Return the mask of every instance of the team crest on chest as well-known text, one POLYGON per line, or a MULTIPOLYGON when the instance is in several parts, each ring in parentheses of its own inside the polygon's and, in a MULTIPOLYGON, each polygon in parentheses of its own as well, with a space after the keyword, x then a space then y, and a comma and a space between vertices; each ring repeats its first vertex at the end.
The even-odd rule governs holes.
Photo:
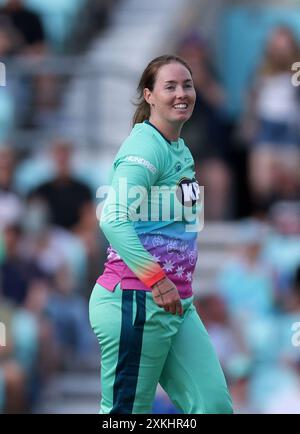
POLYGON ((180 163, 177 163, 175 166, 175 171, 178 172, 182 169, 182 167, 180 163))

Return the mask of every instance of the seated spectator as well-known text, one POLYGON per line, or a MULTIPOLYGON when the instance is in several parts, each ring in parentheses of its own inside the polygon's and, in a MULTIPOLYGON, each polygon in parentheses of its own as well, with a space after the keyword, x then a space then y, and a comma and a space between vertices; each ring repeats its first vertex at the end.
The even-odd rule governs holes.
MULTIPOLYGON (((0 346, 0 413, 22 413, 28 410, 29 406, 29 399, 27 387, 28 383, 28 372, 24 366, 22 366, 22 362, 19 358, 20 353, 19 349, 19 345, 22 341, 22 328, 17 325, 19 311, 16 311, 13 306, 4 299, 0 293, 0 315, 1 321, 5 324, 6 346, 0 346)), ((27 346, 31 343, 35 348, 35 342, 34 329, 30 336, 27 332, 27 346)), ((30 347, 27 352, 23 352, 23 357, 27 357, 32 358, 34 352, 30 347)), ((30 317, 24 318, 23 325, 26 329, 27 324, 26 319, 30 321, 30 317)), ((23 333, 23 338, 25 337, 23 333)))
POLYGON ((2 144, 0 147, 0 191, 10 191, 15 193, 14 184, 14 176, 16 164, 17 163, 16 159, 16 155, 12 148, 8 145, 2 144))
MULTIPOLYGON (((285 307, 288 312, 296 312, 294 313, 300 315, 300 262, 299 260, 299 264, 297 267, 293 277, 292 285, 290 296, 286 298, 286 303, 285 307)), ((300 316, 299 319, 300 321, 300 316)))
MULTIPOLYGON (((5 66, 3 78, 3 69, 1 68, 1 76, 0 85, 1 89, 0 96, 0 141, 6 140, 13 129, 16 114, 15 93, 15 81, 13 77, 11 77, 10 73, 7 69, 7 65, 11 58, 18 50, 20 46, 20 41, 17 33, 8 20, 0 16, 0 58, 5 66), (6 79, 10 74, 10 80, 6 79)), ((3 67, 2 63, 1 67, 3 67)))
POLYGON ((54 277, 52 289, 50 293, 46 308, 47 315, 54 326, 56 341, 58 344, 62 367, 66 364, 74 363, 78 362, 83 364, 87 360, 90 353, 96 343, 95 338, 91 330, 89 322, 87 304, 86 300, 76 293, 75 289, 76 285, 74 279, 67 266, 62 266, 57 271, 54 277))
POLYGON ((221 295, 225 300, 231 314, 237 318, 244 319, 243 323, 245 324, 252 319, 262 317, 271 313, 274 308, 273 279, 273 273, 271 268, 266 267, 262 260, 261 254, 264 229, 258 223, 250 222, 246 224, 241 224, 241 233, 240 238, 241 248, 228 264, 225 264, 219 276, 218 283, 218 288, 221 295))
MULTIPOLYGON (((57 81, 53 74, 38 71, 36 74, 20 76, 17 84, 16 97, 16 103, 17 117, 22 126, 35 126, 44 123, 51 122, 54 112, 58 105, 59 93, 57 81)), ((20 56, 20 60, 26 64, 36 66, 52 53, 47 41, 43 23, 40 17, 36 12, 31 10, 25 5, 23 0, 7 0, 5 4, 0 9, 0 20, 5 21, 12 28, 18 39, 17 49, 14 53, 20 56)))
POLYGON ((191 119, 192 125, 184 125, 183 130, 183 134, 192 151, 195 161, 200 162, 203 158, 214 157, 224 157, 227 149, 223 146, 224 142, 225 116, 224 109, 225 95, 213 72, 208 45, 206 41, 196 33, 193 32, 185 37, 179 42, 177 50, 178 55, 188 62, 192 70, 195 89, 197 97, 193 114, 191 119))
POLYGON ((237 414, 256 414, 260 412, 254 402, 251 401, 251 395, 250 390, 251 386, 252 364, 250 357, 245 355, 241 353, 232 356, 228 362, 225 368, 225 372, 228 382, 233 403, 234 413, 237 414))
POLYGON ((266 365, 258 371, 252 381, 251 388, 251 392, 252 398, 260 410, 260 413, 267 414, 299 414, 300 408, 300 394, 299 373, 297 369, 286 368, 280 365, 274 366, 270 365, 266 365))
POLYGON ((20 37, 16 30, 13 26, 9 19, 1 14, 1 8, 0 10, 0 56, 1 60, 8 59, 19 50, 22 42, 20 37))
POLYGON ((16 161, 15 155, 13 151, 7 146, 2 145, 0 148, 0 230, 4 228, 7 223, 18 222, 22 216, 24 209, 24 205, 22 200, 16 192, 14 188, 14 176, 16 161))
POLYGON ((46 48, 45 37, 45 33, 42 22, 38 14, 27 8, 22 0, 6 0, 6 3, 0 9, 0 17, 6 17, 13 28, 18 32, 19 38, 22 42, 23 47, 22 52, 29 54, 40 54, 44 52, 46 48))
POLYGON ((5 249, 3 235, 1 229, 0 232, 0 266, 4 260, 5 256, 5 249))
POLYGON ((72 173, 71 163, 72 151, 71 145, 66 142, 58 140, 53 144, 53 157, 56 168, 56 175, 54 179, 43 184, 29 194, 29 198, 38 197, 46 202, 49 207, 51 218, 51 223, 71 230, 80 220, 80 215, 84 206, 92 203, 92 195, 90 190, 87 185, 75 178, 72 173))
POLYGON ((36 262, 22 252, 21 246, 22 242, 22 228, 18 225, 7 225, 3 232, 5 252, 0 267, 0 304, 4 308, 9 302, 13 308, 13 320, 11 328, 14 340, 14 357, 19 364, 25 376, 27 411, 37 398, 41 383, 51 375, 58 365, 58 357, 56 345, 54 339, 53 326, 45 315, 45 311, 48 300, 49 285, 48 280, 36 262))
POLYGON ((28 259, 21 254, 20 247, 22 236, 22 230, 20 225, 14 224, 12 225, 7 225, 3 231, 5 250, 5 256, 0 266, 0 272, 2 287, 1 292, 4 297, 17 305, 21 305, 25 303, 31 284, 37 279, 41 279, 44 275, 38 266, 37 263, 28 259))
POLYGON ((78 237, 68 230, 62 228, 51 224, 49 220, 49 211, 47 205, 42 199, 31 199, 25 212, 23 225, 25 234, 22 245, 22 252, 29 259, 35 262, 38 266, 45 274, 50 276, 54 275, 61 266, 67 264, 71 271, 76 281, 77 288, 81 290, 86 281, 87 255, 83 242, 78 237))
POLYGON ((241 351, 246 351, 246 347, 241 334, 240 333, 238 324, 230 317, 228 309, 223 299, 216 293, 211 293, 199 296, 195 301, 195 305, 198 313, 204 324, 210 336, 217 353, 220 361, 223 367, 225 367, 230 359, 236 354, 240 354, 241 351))
POLYGON ((99 223, 96 217, 96 210, 94 204, 88 203, 82 207, 80 221, 74 227, 73 233, 81 242, 85 249, 86 255, 86 295, 89 299, 90 293, 90 288, 93 287, 93 283, 97 278, 105 261, 105 251, 104 246, 106 246, 106 241, 99 230, 99 223))
POLYGON ((245 120, 245 124, 252 122, 251 133, 248 138, 252 145, 249 162, 250 174, 250 184, 254 206, 258 210, 267 211, 274 200, 296 199, 299 195, 300 180, 299 175, 300 153, 299 116, 300 102, 299 89, 291 84, 292 73, 291 65, 299 59, 300 49, 296 38, 291 29, 284 27, 279 27, 273 30, 268 40, 264 56, 258 70, 249 105, 249 111, 245 120))
POLYGON ((280 352, 279 356, 281 362, 287 366, 292 368, 300 371, 300 355, 299 353, 300 339, 296 336, 299 335, 300 323, 300 261, 293 276, 291 284, 290 293, 285 297, 284 310, 278 321, 279 321, 279 326, 280 352))
POLYGON ((279 202, 272 206, 269 213, 272 229, 266 238, 262 254, 264 263, 273 268, 275 275, 275 291, 277 302, 281 305, 285 303, 286 298, 289 294, 292 286, 292 279, 297 267, 300 262, 300 202, 279 202))

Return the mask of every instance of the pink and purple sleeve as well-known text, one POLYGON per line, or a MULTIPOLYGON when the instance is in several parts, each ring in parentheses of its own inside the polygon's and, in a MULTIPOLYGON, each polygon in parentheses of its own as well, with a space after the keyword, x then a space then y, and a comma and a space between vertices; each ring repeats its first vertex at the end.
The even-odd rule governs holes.
POLYGON ((132 213, 131 200, 126 196, 126 200, 118 201, 119 194, 122 187, 122 181, 126 180, 127 188, 139 186, 144 187, 145 193, 155 181, 155 175, 143 166, 123 159, 115 168, 110 190, 104 204, 100 222, 100 226, 107 239, 113 248, 124 262, 138 278, 149 288, 164 277, 165 273, 161 267, 149 252, 145 248, 142 244, 135 229, 131 217, 132 213))

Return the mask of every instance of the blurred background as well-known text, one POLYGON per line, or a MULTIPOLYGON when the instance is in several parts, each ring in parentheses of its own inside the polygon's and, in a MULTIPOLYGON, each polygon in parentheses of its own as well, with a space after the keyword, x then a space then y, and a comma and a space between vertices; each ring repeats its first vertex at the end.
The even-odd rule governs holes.
MULTIPOLYGON (((248 0, 112 0, 0 0, 0 60, 6 67, 6 86, 0 87, 0 318, 1 326, 0 345, 0 413, 98 413, 100 397, 100 353, 88 320, 88 298, 105 261, 107 244, 100 231, 96 217, 96 188, 106 183, 111 163, 121 143, 130 130, 138 79, 145 66, 153 57, 167 52, 179 54, 191 64, 197 95, 196 111, 182 133, 194 156, 199 184, 205 186, 205 228, 199 235, 199 260, 194 281, 195 303, 216 348, 230 388, 236 413, 300 413, 300 124, 300 81, 292 83, 292 64, 300 61, 300 0, 248 0)), ((153 407, 154 413, 174 413, 178 412, 159 387, 153 407)))

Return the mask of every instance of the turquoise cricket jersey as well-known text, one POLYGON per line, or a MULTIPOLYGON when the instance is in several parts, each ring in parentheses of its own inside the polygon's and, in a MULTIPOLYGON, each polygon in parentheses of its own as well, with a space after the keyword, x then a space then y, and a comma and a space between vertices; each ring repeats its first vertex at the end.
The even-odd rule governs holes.
POLYGON ((100 226, 110 244, 104 272, 96 282, 112 291, 119 282, 122 289, 143 290, 149 291, 153 285, 166 275, 177 287, 181 298, 189 298, 192 294, 192 280, 197 258, 197 222, 200 207, 200 188, 195 178, 194 161, 190 151, 181 137, 176 141, 168 141, 148 120, 135 125, 130 134, 122 144, 114 160, 111 178, 111 187, 104 204, 100 222, 100 226))

